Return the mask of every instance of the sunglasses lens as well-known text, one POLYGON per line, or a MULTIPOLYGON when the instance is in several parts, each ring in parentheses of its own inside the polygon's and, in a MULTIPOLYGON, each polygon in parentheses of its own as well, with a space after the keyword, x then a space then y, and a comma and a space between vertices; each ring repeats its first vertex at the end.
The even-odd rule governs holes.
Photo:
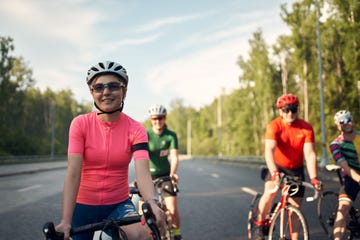
POLYGON ((111 83, 103 84, 102 83, 96 84, 92 87, 93 90, 98 93, 102 93, 106 87, 107 88, 108 88, 110 92, 121 90, 119 89, 125 85, 119 84, 121 83, 111 82, 111 83))
POLYGON ((164 119, 164 117, 160 116, 162 117, 156 117, 150 118, 154 121, 159 120, 159 121, 164 119))
POLYGON ((350 122, 353 120, 350 118, 346 118, 344 119, 339 121, 340 124, 345 124, 350 122))
POLYGON ((104 84, 97 84, 92 87, 95 92, 99 93, 103 91, 104 89, 104 84))
POLYGON ((287 114, 288 113, 291 111, 293 113, 297 113, 298 110, 297 106, 287 106, 283 108, 282 107, 282 111, 287 114))
POLYGON ((108 85, 108 89, 111 91, 116 91, 120 90, 120 86, 121 88, 120 84, 116 83, 109 83, 108 85))

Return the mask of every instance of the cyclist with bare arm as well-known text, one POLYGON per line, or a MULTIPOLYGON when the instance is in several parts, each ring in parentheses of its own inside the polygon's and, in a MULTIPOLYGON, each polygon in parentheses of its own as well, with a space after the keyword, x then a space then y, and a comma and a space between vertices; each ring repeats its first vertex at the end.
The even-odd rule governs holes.
MULTIPOLYGON (((97 110, 74 118, 71 124, 69 132, 68 157, 68 165, 64 183, 62 209, 62 219, 60 224, 56 226, 56 231, 63 232, 65 239, 69 239, 70 227, 74 228, 108 219, 117 219, 137 214, 135 207, 129 199, 129 193, 128 170, 130 162, 133 157, 135 167, 136 179, 140 191, 145 201, 149 202, 157 220, 157 225, 162 225, 163 217, 163 212, 157 205, 155 201, 155 191, 152 182, 149 167, 148 140, 146 130, 141 124, 122 112, 128 84, 128 76, 126 70, 120 64, 110 61, 97 63, 88 70, 86 80, 97 110)), ((142 239, 152 239, 149 228, 145 224, 137 223, 121 227, 129 239, 137 240, 142 239)), ((93 238, 93 233, 84 233, 72 237, 73 240, 89 240, 93 238)))
POLYGON ((346 218, 353 202, 356 198, 360 190, 360 165, 358 156, 359 150, 356 149, 356 145, 359 146, 360 142, 360 137, 357 137, 360 133, 355 131, 353 119, 351 113, 346 110, 340 110, 335 114, 334 119, 336 125, 341 134, 330 143, 330 150, 335 161, 343 170, 345 174, 344 179, 344 185, 342 185, 339 191, 338 209, 334 225, 334 239, 337 240, 342 239, 346 225, 346 218))
MULTIPOLYGON (((166 123, 166 116, 167 112, 164 106, 157 104, 150 107, 149 112, 152 127, 147 129, 149 144, 150 166, 150 171, 153 179, 165 176, 170 176, 177 185, 179 178, 177 174, 178 164, 179 166, 178 145, 178 141, 176 133, 168 129, 166 123)), ((165 194, 164 194, 166 206, 170 213, 170 218, 173 228, 175 240, 179 240, 183 239, 181 235, 180 224, 180 216, 177 204, 177 193, 174 189, 173 185, 171 181, 164 182, 165 190, 165 194)))
MULTIPOLYGON (((311 125, 298 117, 298 110, 299 102, 297 97, 292 94, 284 94, 277 99, 276 107, 279 111, 280 116, 269 123, 266 130, 265 137, 265 159, 269 172, 265 179, 264 192, 259 202, 258 217, 254 224, 254 239, 259 240, 263 240, 266 234, 266 226, 265 222, 266 216, 270 211, 276 193, 270 192, 279 184, 280 178, 280 173, 299 177, 303 182, 305 177, 304 168, 304 157, 306 160, 307 170, 312 183, 317 190, 320 190, 321 184, 317 177, 317 171, 316 154, 314 148, 314 132, 311 125)), ((298 192, 290 200, 295 207, 300 207, 305 192, 303 185, 298 192)), ((292 239, 296 239, 295 235, 292 239)))

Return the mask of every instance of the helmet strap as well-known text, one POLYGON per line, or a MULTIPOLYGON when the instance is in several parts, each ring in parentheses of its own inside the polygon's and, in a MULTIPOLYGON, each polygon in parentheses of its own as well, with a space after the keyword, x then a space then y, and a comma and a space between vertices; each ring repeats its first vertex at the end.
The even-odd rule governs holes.
POLYGON ((112 111, 107 112, 103 110, 94 102, 94 105, 100 112, 97 113, 97 115, 106 114, 111 114, 117 112, 117 111, 122 112, 124 105, 124 100, 123 102, 122 100, 121 105, 119 108, 112 111))

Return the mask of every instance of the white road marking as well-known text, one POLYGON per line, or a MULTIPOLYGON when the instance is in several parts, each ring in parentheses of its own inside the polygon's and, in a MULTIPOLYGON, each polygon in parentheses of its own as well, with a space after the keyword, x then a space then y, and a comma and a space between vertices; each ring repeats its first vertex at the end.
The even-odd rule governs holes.
POLYGON ((215 178, 219 178, 221 176, 217 175, 219 174, 213 173, 210 175, 215 178))
POLYGON ((243 191, 250 194, 251 195, 255 196, 257 193, 258 192, 250 188, 247 187, 243 187, 241 188, 242 190, 243 191))
POLYGON ((25 188, 19 189, 18 188, 17 192, 23 192, 39 188, 43 185, 40 184, 36 184, 25 188))

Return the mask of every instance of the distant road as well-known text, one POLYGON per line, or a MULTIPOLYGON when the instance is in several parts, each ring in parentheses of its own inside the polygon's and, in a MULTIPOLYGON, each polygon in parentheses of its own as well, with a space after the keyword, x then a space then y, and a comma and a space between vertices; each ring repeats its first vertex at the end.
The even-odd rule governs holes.
MULTIPOLYGON (((258 165, 219 162, 215 161, 198 161, 186 160, 181 162, 179 170, 180 182, 179 204, 182 221, 182 231, 186 240, 223 240, 246 239, 246 224, 248 207, 252 198, 250 192, 262 191, 263 183, 259 177, 258 165)), ((1 205, 0 212, 0 231, 2 239, 35 240, 43 239, 41 232, 43 223, 50 220, 57 222, 60 220, 61 208, 61 194, 65 168, 56 170, 35 172, 31 174, 14 175, 0 178, 0 201, 1 205)), ((326 239, 323 235, 316 217, 315 203, 305 203, 305 214, 308 219, 312 238, 317 240, 326 239)), ((328 186, 336 186, 329 182, 328 186)), ((133 180, 133 174, 131 170, 131 177, 133 180)))

